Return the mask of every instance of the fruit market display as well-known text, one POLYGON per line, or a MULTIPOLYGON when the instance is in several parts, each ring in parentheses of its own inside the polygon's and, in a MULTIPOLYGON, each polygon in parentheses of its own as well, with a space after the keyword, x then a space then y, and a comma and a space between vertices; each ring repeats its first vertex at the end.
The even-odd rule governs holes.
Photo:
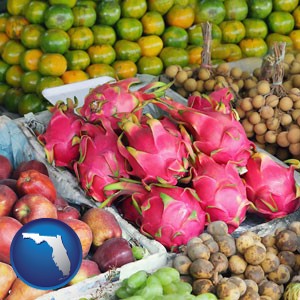
POLYGON ((139 271, 124 280, 116 291, 117 299, 134 299, 138 300, 165 299, 193 299, 212 300, 216 299, 245 300, 251 299, 278 300, 283 300, 299 299, 300 267, 299 237, 300 221, 295 221, 284 227, 279 227, 275 232, 262 236, 250 231, 245 231, 239 237, 234 237, 228 233, 228 227, 224 221, 216 221, 209 224, 206 231, 198 236, 191 239, 173 259, 171 266, 161 268, 151 274, 143 271, 139 271))
POLYGON ((299 50, 300 6, 298 0, 189 0, 181 1, 143 0, 133 1, 104 0, 100 1, 86 0, 69 1, 8 0, 6 12, 0 15, 0 104, 10 112, 24 114, 31 111, 36 112, 44 110, 47 103, 40 94, 44 88, 56 86, 106 75, 121 79, 134 76, 138 73, 156 75, 160 75, 167 66, 177 64, 183 67, 192 64, 200 64, 204 42, 202 26, 207 21, 212 23, 212 39, 211 54, 214 61, 228 61, 237 60, 243 57, 263 57, 276 41, 285 41, 289 50, 299 50))
POLYGON ((82 247, 82 262, 78 272, 67 285, 71 286, 90 277, 101 274, 139 259, 143 258, 145 248, 136 244, 133 244, 123 237, 122 228, 113 213, 104 209, 73 206, 66 201, 63 197, 57 194, 55 186, 50 178, 45 164, 37 160, 23 161, 14 169, 6 156, 0 155, 0 281, 0 299, 11 300, 22 299, 26 300, 33 299, 50 291, 37 289, 26 284, 18 278, 10 264, 10 249, 13 238, 19 229, 30 221, 42 218, 53 218, 63 221, 73 229, 78 236, 82 247))
POLYGON ((266 153, 256 151, 254 143, 249 140, 243 126, 236 118, 236 112, 229 106, 234 97, 228 88, 220 89, 205 97, 195 96, 189 97, 187 106, 165 96, 164 92, 169 85, 161 82, 151 82, 133 91, 130 87, 141 81, 136 77, 96 86, 86 95, 83 105, 79 108, 70 98, 65 102, 59 101, 51 110, 52 115, 45 131, 37 137, 42 144, 49 163, 59 167, 64 167, 74 174, 87 196, 92 198, 101 207, 115 205, 126 220, 136 224, 142 233, 160 242, 170 251, 176 251, 191 238, 200 234, 211 221, 222 220, 228 224, 229 232, 233 232, 245 219, 247 213, 256 213, 267 220, 282 217, 295 211, 300 207, 299 196, 300 189, 294 177, 296 165, 282 166, 266 153), (142 113, 145 105, 153 105, 163 112, 160 116, 142 113), (286 188, 278 190, 278 183, 286 188), (65 131, 60 135, 62 126, 65 131))

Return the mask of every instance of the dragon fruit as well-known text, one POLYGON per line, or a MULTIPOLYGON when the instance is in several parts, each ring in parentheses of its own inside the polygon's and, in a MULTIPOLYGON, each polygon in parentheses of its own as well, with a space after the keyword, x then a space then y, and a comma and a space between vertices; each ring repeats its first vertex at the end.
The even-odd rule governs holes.
POLYGON ((121 127, 123 131, 118 140, 118 148, 121 154, 125 157, 128 162, 127 172, 132 176, 137 177, 145 184, 156 182, 165 183, 176 185, 179 179, 187 175, 189 164, 188 159, 190 155, 191 143, 190 137, 182 126, 180 131, 166 116, 162 120, 156 119, 149 115, 143 117, 141 123, 133 114, 131 118, 123 120, 121 127))
MULTIPOLYGON (((254 148, 255 148, 255 144, 248 139, 244 129, 240 122, 235 117, 235 113, 225 113, 212 109, 206 109, 201 110, 178 103, 171 99, 166 97, 153 100, 154 104, 167 111, 172 118, 177 122, 184 125, 191 134, 194 140, 193 145, 196 150, 204 153, 212 157, 216 162, 224 164, 230 161, 240 167, 244 167, 254 148)), ((196 107, 201 108, 201 105, 196 107)))
POLYGON ((269 155, 263 152, 255 152, 250 158, 246 166, 248 171, 242 175, 245 183, 248 198, 254 205, 254 209, 250 210, 264 217, 269 220, 282 217, 297 210, 300 206, 300 188, 295 181, 294 175, 295 169, 294 164, 289 167, 282 165, 277 162, 269 155))
POLYGON ((67 104, 62 101, 58 101, 54 107, 48 108, 52 115, 45 132, 38 136, 38 140, 44 147, 47 160, 50 164, 54 163, 56 167, 65 167, 72 169, 73 164, 79 157, 79 151, 80 131, 84 121, 81 117, 76 114, 74 110, 77 105, 76 97, 73 103, 72 99, 67 99, 67 104))
POLYGON ((194 164, 192 171, 193 172, 192 185, 196 191, 200 199, 200 204, 202 208, 206 213, 206 222, 207 224, 213 221, 221 220, 227 223, 228 225, 229 232, 233 232, 245 219, 248 208, 250 204, 247 198, 246 189, 235 165, 230 162, 226 164, 218 164, 210 157, 204 154, 197 154, 195 165, 194 164))
POLYGON ((167 84, 160 82, 152 82, 135 91, 130 90, 131 86, 141 82, 136 76, 131 78, 124 79, 113 83, 111 82, 98 86, 90 90, 89 94, 84 98, 84 105, 77 110, 80 115, 90 122, 97 122, 103 115, 111 121, 113 130, 119 130, 118 122, 129 113, 135 113, 139 119, 142 115, 142 110, 147 100, 163 95, 168 86, 167 84))
POLYGON ((76 176, 82 187, 90 197, 99 202, 105 202, 105 205, 111 205, 108 199, 109 194, 113 194, 112 190, 106 194, 104 191, 104 187, 108 184, 115 182, 121 177, 129 177, 125 169, 125 159, 122 157, 117 148, 117 141, 118 137, 112 128, 109 120, 103 117, 102 121, 102 125, 89 123, 84 124, 81 131, 82 135, 79 146, 80 154, 80 158, 73 166, 76 176))
POLYGON ((141 222, 140 231, 147 236, 151 237, 158 241, 168 249, 174 251, 176 251, 181 245, 185 245, 191 238, 197 236, 203 232, 205 224, 205 213, 201 208, 199 204, 199 199, 196 193, 193 189, 176 186, 156 185, 151 185, 150 191, 144 194, 139 193, 134 197, 137 199, 142 196, 141 200, 135 200, 143 203, 140 207, 142 217, 141 218, 141 222))

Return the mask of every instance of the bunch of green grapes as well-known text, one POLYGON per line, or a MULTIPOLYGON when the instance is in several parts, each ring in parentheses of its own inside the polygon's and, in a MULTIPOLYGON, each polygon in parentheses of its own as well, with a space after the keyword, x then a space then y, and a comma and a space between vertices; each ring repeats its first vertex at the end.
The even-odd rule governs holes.
POLYGON ((190 283, 182 281, 180 278, 180 273, 174 268, 165 266, 155 271, 154 273, 150 274, 143 270, 137 271, 128 278, 123 280, 120 287, 116 291, 116 295, 119 299, 134 300, 174 300, 174 299, 179 300, 217 300, 216 296, 210 293, 200 295, 196 296, 192 294, 192 287, 190 283))

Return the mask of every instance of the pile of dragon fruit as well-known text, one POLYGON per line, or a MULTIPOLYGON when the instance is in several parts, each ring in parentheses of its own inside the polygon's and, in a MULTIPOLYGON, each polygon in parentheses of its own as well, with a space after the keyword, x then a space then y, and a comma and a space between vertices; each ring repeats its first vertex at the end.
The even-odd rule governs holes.
POLYGON ((200 234, 208 223, 217 220, 225 220, 231 233, 244 221, 248 213, 255 213, 269 220, 282 217, 297 210, 300 205, 300 188, 294 179, 295 165, 286 166, 279 164, 270 156, 256 150, 255 144, 248 139, 235 111, 232 107, 233 96, 227 88, 223 88, 206 95, 189 97, 185 106, 166 96, 166 90, 170 85, 160 82, 149 83, 134 91, 130 88, 141 81, 137 78, 130 78, 114 82, 109 82, 91 89, 86 96, 82 107, 76 107, 76 100, 58 101, 55 106, 49 109, 52 114, 46 131, 37 138, 43 144, 48 162, 58 167, 65 167, 74 173, 85 193, 102 207, 115 205, 125 219, 135 224, 142 233, 162 243, 168 250, 175 251, 180 246, 186 244, 189 239, 200 234), (145 105, 154 105, 162 112, 160 116, 153 116, 144 112, 145 105))

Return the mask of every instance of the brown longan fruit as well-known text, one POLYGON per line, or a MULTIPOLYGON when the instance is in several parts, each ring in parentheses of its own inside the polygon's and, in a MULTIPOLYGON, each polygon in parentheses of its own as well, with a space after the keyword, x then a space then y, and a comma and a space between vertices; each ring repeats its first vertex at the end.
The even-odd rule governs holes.
POLYGON ((209 79, 211 76, 211 74, 209 70, 203 67, 201 67, 198 72, 198 79, 205 81, 209 79))
POLYGON ((263 95, 269 94, 271 89, 270 86, 269 82, 266 80, 262 80, 258 82, 257 86, 257 90, 258 94, 263 95))
POLYGON ((225 75, 229 73, 230 71, 230 65, 227 63, 225 62, 220 64, 216 67, 216 71, 218 74, 222 74, 225 75))
POLYGON ((232 67, 234 68, 231 68, 230 72, 230 76, 235 79, 237 79, 241 78, 242 74, 242 72, 243 72, 241 68, 237 67, 232 67))
POLYGON ((250 97, 247 97, 242 99, 240 104, 240 108, 245 111, 245 112, 250 111, 253 109, 252 100, 250 97))
POLYGON ((257 135, 263 135, 267 130, 266 124, 262 122, 259 123, 254 125, 253 130, 257 135))
POLYGON ((185 81, 184 81, 183 85, 184 89, 188 92, 192 92, 196 90, 197 86, 197 83, 195 79, 193 78, 189 78, 185 81))
POLYGON ((256 87, 256 82, 257 81, 253 80, 253 78, 249 78, 245 80, 244 85, 245 89, 250 90, 252 88, 256 87))
POLYGON ((243 71, 241 77, 241 79, 245 80, 246 79, 247 79, 251 76, 249 72, 247 71, 243 71))
POLYGON ((287 113, 286 113, 282 115, 281 114, 280 120, 280 124, 283 126, 289 126, 291 124, 293 120, 291 115, 287 113))
POLYGON ((294 104, 292 99, 290 97, 286 96, 284 97, 282 97, 279 101, 278 107, 283 111, 288 111, 293 108, 293 104, 294 104))
POLYGON ((286 131, 280 131, 282 132, 278 133, 277 138, 277 143, 279 146, 284 148, 289 146, 290 143, 289 142, 287 138, 287 136, 288 132, 286 131))
POLYGON ((182 70, 181 70, 176 74, 175 78, 175 82, 180 83, 178 84, 183 84, 183 82, 185 82, 188 78, 188 73, 186 71, 182 70))
POLYGON ((182 87, 178 87, 176 90, 176 92, 180 95, 185 98, 189 96, 188 90, 187 92, 186 89, 182 87))
POLYGON ((267 105, 266 105, 262 107, 261 106, 260 113, 261 117, 264 119, 269 119, 273 117, 275 112, 274 113, 274 109, 271 107, 267 105))
POLYGON ((254 125, 260 123, 261 121, 261 117, 259 113, 255 111, 251 111, 250 115, 248 117, 249 122, 254 125))
POLYGON ((204 84, 204 89, 207 91, 213 91, 214 89, 214 85, 215 87, 216 81, 213 79, 209 79, 205 81, 204 84))
POLYGON ((176 75, 181 69, 182 68, 178 65, 171 65, 167 67, 166 67, 165 71, 165 75, 170 78, 173 79, 174 79, 176 75))
POLYGON ((300 127, 300 116, 298 116, 296 120, 296 122, 300 127))
POLYGON ((292 82, 291 80, 287 80, 283 82, 282 85, 286 91, 290 91, 293 87, 292 82))
POLYGON ((253 98, 258 95, 257 91, 256 86, 248 90, 248 96, 252 98, 253 98))
POLYGON ((297 74, 293 75, 293 76, 291 80, 292 80, 292 82, 293 87, 299 88, 300 86, 300 74, 297 74))
POLYGON ((277 138, 277 134, 276 131, 270 130, 268 130, 265 134, 265 140, 267 143, 272 144, 276 143, 277 138))
POLYGON ((266 105, 267 105, 273 108, 277 106, 279 102, 279 97, 277 95, 273 94, 272 95, 268 95, 266 98, 266 105))
POLYGON ((296 125, 295 127, 289 128, 287 136, 287 138, 291 144, 295 143, 299 143, 300 141, 300 128, 296 125))
POLYGON ((264 97, 265 96, 259 95, 255 95, 257 96, 253 97, 252 102, 252 104, 255 109, 260 109, 264 104, 265 106, 266 100, 264 97))
POLYGON ((241 107, 236 107, 235 109, 238 114, 239 118, 242 119, 245 117, 245 111, 240 108, 241 107))
POLYGON ((256 67, 253 71, 253 75, 257 78, 259 78, 261 75, 261 69, 259 66, 257 69, 256 67))
POLYGON ((201 93, 204 91, 204 81, 202 80, 197 80, 196 83, 197 83, 196 90, 201 93))
POLYGON ((295 122, 300 115, 300 108, 296 108, 298 109, 293 109, 291 113, 293 119, 295 122))
POLYGON ((300 155, 300 144, 299 142, 297 143, 293 143, 289 145, 289 151, 293 156, 297 156, 300 155))
POLYGON ((294 102, 293 107, 295 109, 300 109, 300 100, 298 100, 294 102))
POLYGON ((261 144, 265 144, 266 140, 265 142, 265 134, 259 135, 256 134, 255 137, 256 141, 261 144))
POLYGON ((300 100, 300 89, 298 88, 293 88, 289 91, 288 95, 294 102, 298 100, 300 100))
POLYGON ((274 131, 278 129, 280 127, 280 123, 278 119, 278 118, 273 117, 266 120, 266 125, 269 131, 270 130, 274 130, 274 131))
POLYGON ((293 53, 289 52, 285 54, 284 61, 285 62, 288 64, 290 64, 294 61, 292 60, 295 60, 295 55, 293 53))
POLYGON ((290 74, 296 74, 300 73, 300 62, 296 60, 294 60, 291 64, 289 70, 290 74))

